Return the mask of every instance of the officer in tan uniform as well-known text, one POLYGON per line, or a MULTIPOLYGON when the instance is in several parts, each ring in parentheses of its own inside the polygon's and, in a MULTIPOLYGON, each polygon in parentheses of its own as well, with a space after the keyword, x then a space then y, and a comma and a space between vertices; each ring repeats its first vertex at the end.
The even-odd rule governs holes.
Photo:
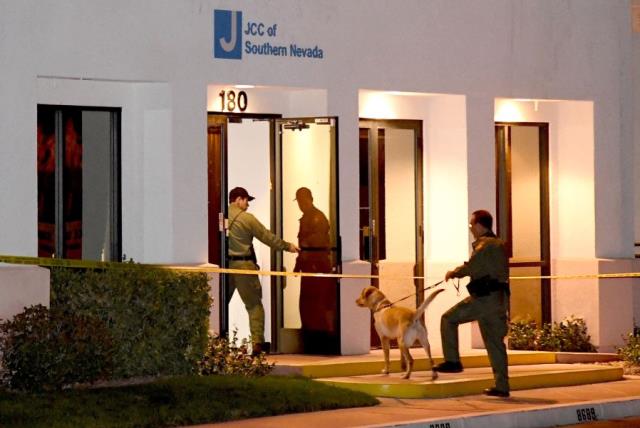
MULTIPOLYGON (((228 251, 229 269, 259 270, 252 242, 254 237, 275 250, 286 251, 294 253, 299 251, 297 246, 279 238, 270 231, 254 216, 247 212, 249 201, 254 199, 243 187, 236 187, 230 191, 228 215, 229 221, 228 236, 229 240, 228 251)), ((265 343, 264 332, 264 320, 265 316, 262 301, 262 288, 257 275, 241 275, 229 275, 229 288, 227 296, 229 301, 233 293, 237 289, 249 315, 249 319, 253 353, 269 352, 270 344, 265 343)))
MULTIPOLYGON (((336 278, 329 278, 305 276, 301 280, 299 305, 303 345, 304 352, 314 354, 331 354, 339 352, 339 339, 337 331, 338 295, 336 278)), ((300 219, 298 238, 299 252, 293 272, 322 273, 332 273, 330 224, 324 213, 314 206, 312 193, 309 188, 301 187, 296 192, 296 200, 303 215, 300 219)))
POLYGON ((496 237, 492 230, 493 219, 490 213, 484 210, 478 210, 473 213, 469 222, 469 228, 475 239, 472 244, 473 250, 469 261, 446 273, 445 280, 470 276, 471 281, 467 287, 470 295, 443 314, 441 321, 441 333, 444 357, 445 361, 434 368, 439 372, 454 373, 463 371, 458 346, 458 325, 477 320, 491 364, 495 380, 495 387, 484 389, 484 394, 492 396, 509 397, 509 389, 507 355, 504 340, 508 327, 509 293, 508 276, 508 259, 503 241, 496 237))

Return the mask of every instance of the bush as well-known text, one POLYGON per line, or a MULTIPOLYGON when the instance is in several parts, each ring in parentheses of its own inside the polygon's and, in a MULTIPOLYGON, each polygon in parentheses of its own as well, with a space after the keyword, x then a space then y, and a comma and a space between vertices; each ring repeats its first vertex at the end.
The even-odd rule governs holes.
POLYGON ((534 345, 536 350, 545 351, 554 351, 556 352, 565 350, 561 348, 561 342, 560 338, 556 335, 557 329, 557 324, 555 323, 552 324, 546 323, 543 324, 541 329, 537 329, 535 342, 534 345))
POLYGON ((587 327, 585 321, 579 318, 570 317, 570 318, 559 324, 554 323, 555 329, 555 335, 558 339, 560 343, 560 347, 561 351, 572 352, 596 352, 597 350, 595 346, 591 343, 590 335, 587 332, 587 327))
POLYGON ((625 340, 625 346, 617 349, 617 353, 626 364, 630 366, 640 366, 640 335, 632 333, 630 332, 625 340))
POLYGON ((516 350, 532 350, 536 348, 536 341, 538 333, 535 321, 517 321, 511 323, 508 339, 509 348, 516 350))
POLYGON ((237 343, 237 330, 234 330, 231 341, 216 335, 210 337, 206 352, 199 364, 199 373, 203 375, 232 375, 255 376, 262 376, 266 375, 272 371, 275 364, 269 364, 264 353, 256 354, 258 355, 249 354, 249 348, 250 342, 244 338, 239 346, 237 343))
POLYGON ((515 350, 529 350, 563 352, 595 352, 596 349, 590 341, 591 339, 587 332, 586 324, 583 319, 571 317, 561 322, 552 324, 546 323, 541 328, 537 328, 536 323, 530 320, 511 322, 508 338, 509 348, 515 350))
POLYGON ((10 388, 18 390, 33 391, 56 389, 78 382, 85 383, 107 378, 112 371, 113 346, 110 334, 103 322, 90 316, 74 314, 55 309, 51 311, 42 305, 30 306, 11 320, 0 323, 0 350, 2 354, 2 382, 10 388))
POLYGON ((207 277, 205 273, 187 273, 141 266, 132 263, 128 266, 108 269, 80 270, 65 268, 55 268, 51 270, 52 285, 51 306, 70 312, 98 318, 106 324, 112 336, 115 349, 114 358, 114 378, 124 378, 140 376, 172 375, 194 373, 197 369, 197 363, 201 360, 207 345, 208 320, 210 301, 207 277))

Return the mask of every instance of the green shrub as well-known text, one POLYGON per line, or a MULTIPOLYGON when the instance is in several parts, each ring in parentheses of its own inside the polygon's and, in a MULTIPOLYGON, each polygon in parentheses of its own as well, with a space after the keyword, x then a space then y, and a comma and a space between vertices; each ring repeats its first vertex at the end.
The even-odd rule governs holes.
POLYGON ((35 391, 54 389, 60 389, 68 385, 79 382, 84 383, 106 378, 110 375, 112 367, 113 347, 111 337, 103 322, 90 316, 70 313, 55 309, 51 310, 41 305, 28 307, 14 318, 0 324, 0 350, 2 354, 2 382, 10 388, 18 390, 35 391))
POLYGON ((568 352, 596 352, 597 350, 595 346, 591 343, 590 335, 587 332, 587 327, 584 319, 571 317, 556 326, 556 330, 555 335, 560 342, 560 350, 568 352))
POLYGON ((203 375, 232 375, 255 376, 262 376, 266 375, 272 371, 275 364, 269 364, 264 353, 260 353, 255 355, 249 353, 250 341, 244 338, 238 346, 237 341, 237 330, 234 330, 231 340, 215 335, 211 336, 204 356, 199 365, 199 373, 203 375))
POLYGON ((51 306, 71 312, 96 317, 105 323, 112 335, 115 349, 114 358, 114 378, 123 378, 143 376, 188 374, 195 371, 207 345, 209 308, 211 303, 206 273, 186 273, 131 264, 124 267, 96 270, 77 270, 65 268, 55 268, 51 270, 52 285, 51 306))
POLYGON ((508 339, 509 348, 516 350, 528 350, 535 349, 536 346, 537 330, 535 321, 525 320, 527 321, 516 321, 511 323, 508 339))
POLYGON ((538 328, 534 321, 516 321, 511 323, 508 338, 509 349, 518 350, 529 350, 563 352, 595 352, 596 349, 590 341, 590 336, 587 332, 586 324, 583 319, 571 317, 559 323, 555 322, 551 324, 547 323, 543 324, 542 328, 538 328))
POLYGON ((625 346, 617 349, 617 353, 626 364, 632 366, 640 366, 640 335, 632 333, 630 332, 625 340, 625 346))
POLYGON ((537 329, 536 335, 535 346, 535 350, 546 351, 556 351, 554 352, 562 351, 561 346, 561 341, 559 337, 555 334, 557 330, 556 328, 557 324, 555 323, 552 324, 546 323, 543 324, 541 329, 537 329))

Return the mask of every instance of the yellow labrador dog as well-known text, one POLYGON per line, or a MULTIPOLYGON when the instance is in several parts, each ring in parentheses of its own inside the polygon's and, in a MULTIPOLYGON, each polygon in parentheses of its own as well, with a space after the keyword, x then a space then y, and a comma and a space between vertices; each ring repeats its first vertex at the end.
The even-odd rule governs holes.
POLYGON ((410 354, 409 349, 417 338, 424 349, 429 359, 432 370, 432 379, 437 379, 437 372, 433 370, 434 365, 429 344, 427 331, 420 321, 422 315, 428 306, 443 289, 439 289, 431 293, 428 297, 415 311, 405 307, 393 306, 391 303, 379 289, 370 286, 363 289, 356 302, 357 306, 369 308, 373 314, 376 330, 380 338, 384 354, 384 363, 383 374, 389 374, 389 356, 390 340, 396 338, 406 367, 403 379, 409 379, 413 366, 413 359, 410 354))

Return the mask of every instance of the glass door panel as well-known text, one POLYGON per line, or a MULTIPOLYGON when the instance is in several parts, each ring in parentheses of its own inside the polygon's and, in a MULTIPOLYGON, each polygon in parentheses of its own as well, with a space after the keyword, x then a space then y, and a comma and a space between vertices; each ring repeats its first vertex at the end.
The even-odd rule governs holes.
POLYGON ((118 256, 112 253, 112 244, 110 218, 113 208, 111 195, 114 191, 111 173, 111 165, 109 161, 112 157, 111 140, 112 125, 110 112, 98 111, 82 111, 82 118, 82 177, 81 182, 84 190, 82 196, 82 259, 107 261, 113 259, 118 256))
MULTIPOLYGON (((548 128, 546 124, 528 124, 504 124, 496 126, 496 142, 498 162, 497 176, 498 194, 497 226, 499 236, 505 240, 510 260, 510 276, 544 276, 549 274, 548 179, 548 128)), ((511 280, 511 320, 533 320, 539 324, 550 320, 549 281, 544 279, 511 280)))
MULTIPOLYGON (((542 310, 541 303, 542 299, 541 288, 542 283, 540 279, 528 279, 522 280, 512 281, 510 285, 511 289, 510 309, 511 317, 511 321, 535 321, 539 326, 542 321, 542 310)), ((519 266, 511 264, 510 269, 510 276, 540 276, 543 269, 539 266, 519 266)))
MULTIPOLYGON (((414 129, 384 128, 384 201, 380 202, 379 210, 385 214, 380 216, 377 233, 384 236, 385 250, 380 252, 381 258, 378 262, 379 286, 382 292, 393 302, 416 292, 416 286, 412 278, 416 265, 416 232, 417 228, 416 219, 416 203, 418 199, 416 193, 416 137, 414 129)), ((416 305, 416 299, 407 299, 397 304, 415 309, 416 305)))
POLYGON ((540 162, 538 138, 538 127, 516 126, 511 128, 511 199, 512 205, 511 240, 512 262, 540 261, 541 255, 541 241, 540 230, 541 224, 540 213, 540 162))
MULTIPOLYGON (((415 293, 416 298, 403 300, 398 304, 412 308, 422 301, 424 293, 416 292, 423 288, 423 280, 411 280, 411 276, 424 276, 423 238, 422 137, 422 122, 415 120, 382 120, 360 119, 359 152, 360 256, 371 263, 371 273, 380 277, 371 281, 372 285, 381 289, 392 302, 415 293)), ((371 347, 380 347, 379 337, 371 323, 371 347)))
MULTIPOLYGON (((414 281, 410 277, 423 275, 422 196, 422 125, 421 121, 399 120, 374 120, 360 119, 360 249, 361 259, 371 261, 373 273, 380 276, 374 283, 393 301, 414 293, 417 287, 422 288, 422 281, 414 281)), ((421 294, 417 292, 417 298, 404 300, 403 305, 413 308, 422 300, 421 294)), ((371 340, 376 341, 377 334, 371 340)))
MULTIPOLYGON (((314 119, 276 120, 277 138, 278 199, 281 211, 279 229, 284 240, 296 242, 301 249, 300 254, 284 253, 279 269, 312 273, 326 273, 339 272, 338 241, 336 163, 336 118, 318 118, 314 119)), ((334 278, 298 277, 287 277, 286 284, 282 283, 281 294, 282 317, 280 325, 286 330, 299 330, 300 349, 305 353, 330 354, 339 352, 338 304, 339 300, 338 281, 334 278)))
MULTIPOLYGON (((270 125, 268 121, 260 121, 249 119, 236 120, 227 122, 227 191, 236 187, 243 187, 256 199, 251 201, 248 211, 252 214, 265 226, 269 227, 271 220, 271 206, 270 149, 270 125)), ((237 331, 237 338, 241 340, 250 337, 248 314, 239 295, 236 291, 231 297, 228 307, 228 324, 229 332, 237 331)), ((265 340, 270 341, 272 335, 270 329, 271 306, 270 277, 261 275, 259 279, 262 286, 262 300, 265 312, 265 340)), ((253 243, 256 254, 257 262, 260 267, 269 270, 271 265, 271 249, 254 238, 253 243)))

